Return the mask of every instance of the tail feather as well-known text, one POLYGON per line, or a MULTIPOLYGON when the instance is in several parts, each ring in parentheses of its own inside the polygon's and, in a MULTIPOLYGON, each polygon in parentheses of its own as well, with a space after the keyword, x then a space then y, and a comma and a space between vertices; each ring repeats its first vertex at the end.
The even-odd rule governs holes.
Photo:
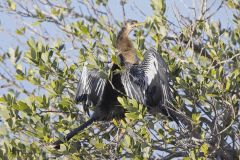
MULTIPOLYGON (((95 121, 95 117, 94 119, 93 117, 87 121, 77 128, 74 129, 74 130, 67 134, 66 138, 65 136, 65 141, 68 141, 74 136, 78 133, 83 130, 90 125, 95 121)), ((56 149, 60 149, 60 144, 64 143, 64 141, 63 141, 59 139, 60 140, 55 141, 53 144, 54 148, 56 149)))

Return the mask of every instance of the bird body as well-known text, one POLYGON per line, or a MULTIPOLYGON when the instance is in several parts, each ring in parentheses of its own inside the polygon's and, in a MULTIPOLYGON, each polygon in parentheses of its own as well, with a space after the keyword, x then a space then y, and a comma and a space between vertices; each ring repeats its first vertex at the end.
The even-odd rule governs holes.
POLYGON ((116 72, 114 72, 118 69, 121 69, 115 64, 114 64, 111 69, 111 72, 112 74, 109 80, 106 81, 106 83, 102 96, 102 98, 98 105, 96 106, 94 114, 91 116, 98 120, 111 120, 114 118, 118 119, 124 117, 125 110, 121 106, 118 101, 117 98, 119 96, 123 96, 124 92, 125 94, 124 88, 121 82, 121 77, 120 73, 116 72))
MULTIPOLYGON (((137 26, 137 22, 132 20, 127 22, 119 33, 117 38, 116 47, 119 52, 118 56, 121 58, 121 67, 114 63, 111 69, 111 75, 108 79, 102 78, 97 70, 88 70, 85 66, 84 68, 79 83, 76 94, 76 102, 82 102, 85 111, 89 109, 87 108, 91 105, 95 106, 94 112, 90 120, 86 122, 89 126, 94 121, 99 121, 110 120, 114 118, 123 118, 126 111, 120 104, 117 99, 118 96, 123 96, 136 99, 138 103, 142 104, 147 107, 148 111, 152 114, 161 113, 169 117, 170 120, 175 120, 178 124, 178 121, 174 113, 174 109, 172 103, 172 96, 169 84, 169 73, 168 68, 162 57, 152 48, 147 50, 144 54, 144 58, 142 62, 140 62, 136 55, 136 51, 127 35, 132 31, 132 29, 137 26), (122 68, 121 73, 116 71, 122 68)), ((83 129, 79 127, 73 131, 78 132, 83 129)), ((74 134, 70 134, 66 138, 68 141, 74 134)), ((59 140, 58 143, 54 143, 59 145, 59 140)))
POLYGON ((144 59, 141 63, 137 64, 132 64, 127 61, 123 62, 124 66, 121 73, 116 71, 121 69, 118 65, 114 64, 111 69, 112 76, 108 79, 101 78, 101 77, 97 70, 88 70, 84 67, 80 81, 76 97, 76 102, 82 102, 85 109, 90 105, 90 101, 95 107, 92 117, 97 120, 110 120, 114 118, 120 118, 124 117, 125 110, 120 105, 117 99, 118 96, 125 96, 129 98, 133 98, 137 100, 140 104, 144 104, 148 109, 149 112, 153 114, 156 113, 162 113, 165 115, 170 116, 170 113, 167 113, 167 108, 171 105, 171 95, 169 85, 168 69, 167 66, 159 54, 153 49, 148 49, 144 55, 144 59))

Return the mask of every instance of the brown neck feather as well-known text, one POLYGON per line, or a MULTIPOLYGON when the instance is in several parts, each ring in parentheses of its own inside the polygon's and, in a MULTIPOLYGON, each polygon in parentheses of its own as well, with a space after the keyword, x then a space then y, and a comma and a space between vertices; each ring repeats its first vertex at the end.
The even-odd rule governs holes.
POLYGON ((118 34, 117 38, 116 47, 119 51, 120 53, 123 57, 125 62, 131 63, 132 64, 136 64, 138 61, 136 54, 136 50, 133 46, 131 41, 128 36, 128 35, 130 31, 124 27, 123 27, 121 31, 118 34))

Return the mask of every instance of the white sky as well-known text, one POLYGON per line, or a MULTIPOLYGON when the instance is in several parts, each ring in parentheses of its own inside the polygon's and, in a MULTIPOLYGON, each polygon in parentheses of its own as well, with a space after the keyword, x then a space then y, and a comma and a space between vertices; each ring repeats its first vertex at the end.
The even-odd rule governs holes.
MULTIPOLYGON (((16 19, 16 16, 7 14, 0 12, 0 48, 6 51, 9 47, 14 48, 18 45, 23 45, 11 36, 15 34, 16 29, 24 25, 24 23, 22 20, 16 19)), ((179 10, 184 16, 193 18, 194 14, 193 10, 189 8, 200 8, 199 4, 200 0, 166 0, 166 4, 167 8, 166 15, 169 20, 177 24, 176 17, 174 10, 176 13, 176 8, 180 9, 179 10)), ((136 6, 143 11, 145 15, 150 16, 153 14, 150 4, 150 0, 129 0, 125 7, 126 13, 126 17, 129 19, 135 19, 140 21, 144 21, 144 17, 141 13, 137 11, 136 6)), ((218 13, 214 15, 211 21, 220 21, 223 27, 227 28, 232 26, 232 11, 223 7, 218 13)), ((118 20, 123 20, 122 8, 121 8, 119 0, 109 0, 109 6, 113 13, 114 17, 118 20)), ((209 6, 215 1, 213 8, 210 13, 217 8, 220 4, 222 0, 207 0, 208 6, 209 6)), ((48 30, 53 34, 59 34, 54 28, 49 25, 48 30)), ((22 36, 19 36, 19 39, 22 40, 22 36)), ((78 2, 73 2, 76 3, 78 2)))

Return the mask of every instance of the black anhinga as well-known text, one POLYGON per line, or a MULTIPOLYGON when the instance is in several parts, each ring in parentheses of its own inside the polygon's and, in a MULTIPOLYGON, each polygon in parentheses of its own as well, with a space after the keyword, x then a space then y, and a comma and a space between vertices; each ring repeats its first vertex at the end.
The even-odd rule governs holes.
MULTIPOLYGON (((118 96, 125 96, 136 99, 140 103, 147 107, 148 111, 153 114, 160 112, 165 115, 171 120, 178 122, 173 110, 174 110, 172 103, 171 104, 172 97, 169 85, 169 73, 168 68, 162 57, 154 49, 150 49, 145 52, 143 61, 140 62, 136 54, 136 50, 133 46, 128 36, 129 34, 139 23, 133 20, 128 20, 117 35, 116 47, 119 52, 119 56, 121 60, 121 64, 123 72, 114 72, 121 67, 114 63, 111 69, 112 76, 108 79, 101 78, 100 73, 96 70, 88 70, 86 66, 84 66, 76 93, 76 102, 82 102, 85 111, 91 105, 96 106, 93 114, 89 120, 79 127, 70 132, 64 139, 67 141, 80 131, 87 127, 95 121, 101 121, 123 118, 125 113, 124 107, 123 109, 117 99, 118 96)), ((62 141, 58 139, 53 145, 58 149, 62 141)))

